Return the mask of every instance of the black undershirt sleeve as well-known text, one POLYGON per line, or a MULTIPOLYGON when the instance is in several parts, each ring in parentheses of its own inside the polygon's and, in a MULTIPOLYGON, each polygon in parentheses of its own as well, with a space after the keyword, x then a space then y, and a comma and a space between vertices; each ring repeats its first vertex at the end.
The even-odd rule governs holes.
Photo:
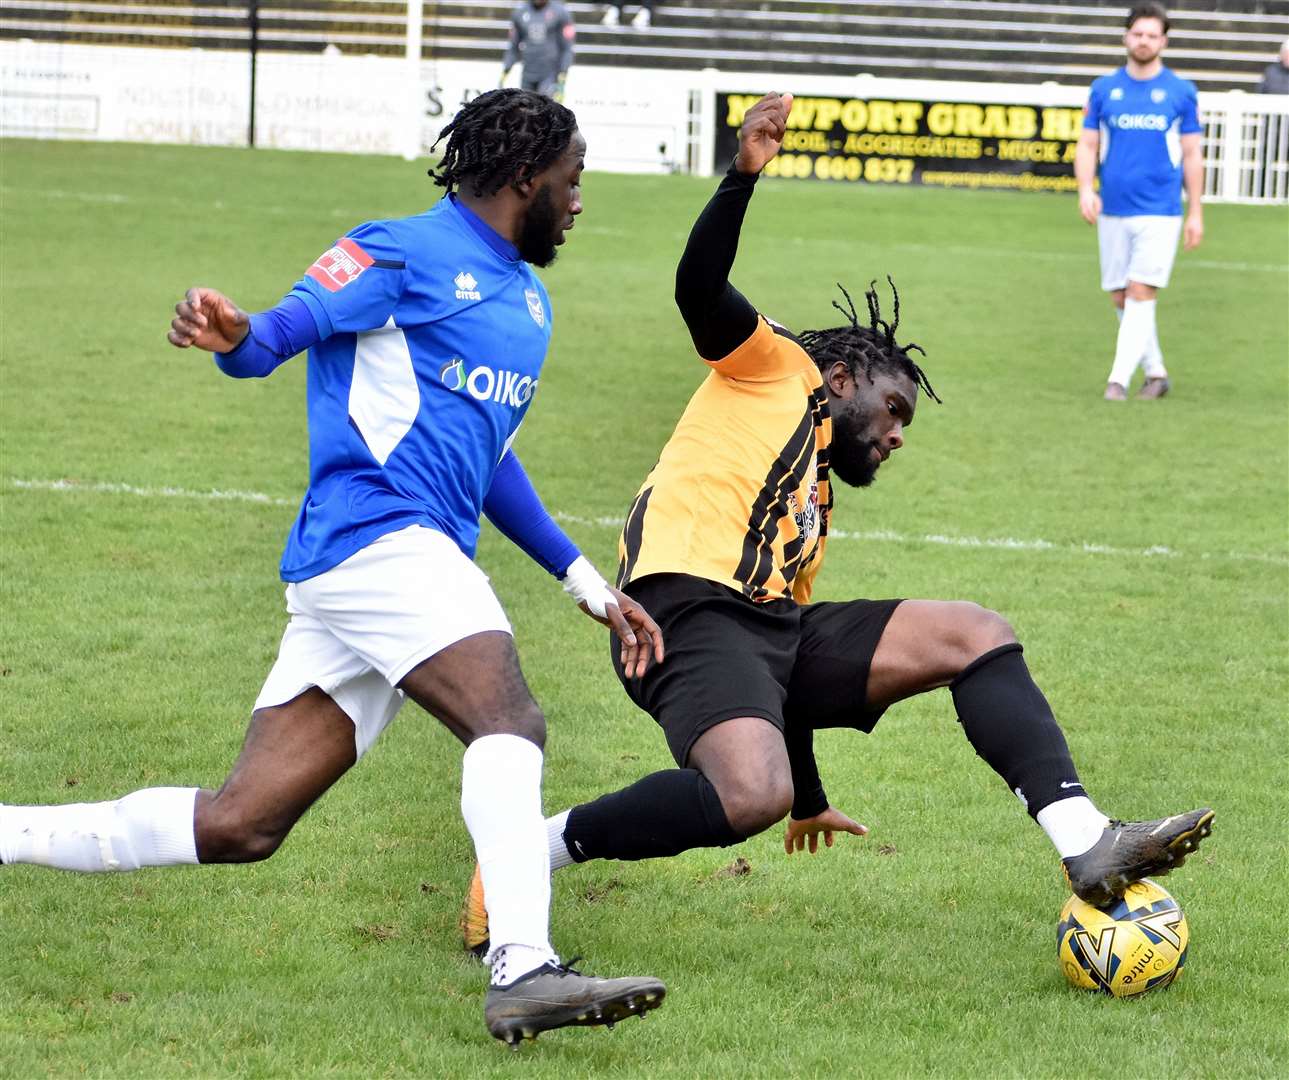
POLYGON ((800 821, 813 817, 828 809, 829 803, 818 770, 813 750, 813 730, 808 722, 785 717, 784 735, 794 789, 794 798, 791 814, 792 819, 800 821))
POLYGON ((759 175, 743 175, 732 165, 693 226, 685 249, 677 268, 675 298, 699 355, 707 360, 718 360, 728 355, 751 336, 757 326, 758 315, 751 303, 729 283, 728 277, 734 261, 744 215, 759 175))

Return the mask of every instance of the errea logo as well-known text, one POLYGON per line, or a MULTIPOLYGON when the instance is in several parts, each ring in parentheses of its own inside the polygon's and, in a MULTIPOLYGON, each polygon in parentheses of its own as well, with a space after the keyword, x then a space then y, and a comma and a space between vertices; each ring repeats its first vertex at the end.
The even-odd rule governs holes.
POLYGON ((453 280, 456 287, 456 298, 460 300, 481 300, 481 294, 478 290, 478 281, 467 271, 462 270, 453 280))

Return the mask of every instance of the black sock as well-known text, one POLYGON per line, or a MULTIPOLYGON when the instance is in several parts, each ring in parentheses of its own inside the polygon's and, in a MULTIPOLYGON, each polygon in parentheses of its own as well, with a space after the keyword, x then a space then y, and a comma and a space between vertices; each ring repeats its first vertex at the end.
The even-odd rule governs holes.
POLYGON ((575 862, 596 858, 632 860, 671 856, 696 847, 724 847, 741 841, 730 826, 715 788, 700 772, 692 769, 674 769, 653 773, 630 786, 571 809, 565 825, 564 841, 575 862))
POLYGON ((954 703, 966 735, 978 755, 1019 795, 1032 817, 1051 803, 1070 797, 1085 795, 1063 734, 1043 694, 1032 680, 1018 643, 1011 643, 989 651, 971 663, 950 685, 954 703))

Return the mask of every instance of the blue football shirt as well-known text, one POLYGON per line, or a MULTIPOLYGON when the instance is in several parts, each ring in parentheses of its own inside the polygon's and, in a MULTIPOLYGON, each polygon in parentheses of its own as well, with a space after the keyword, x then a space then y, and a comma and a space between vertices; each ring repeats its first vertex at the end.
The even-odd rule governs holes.
POLYGON ((1165 67, 1151 80, 1137 80, 1129 76, 1125 67, 1097 79, 1092 86, 1082 126, 1100 131, 1100 188, 1104 213, 1114 216, 1158 215, 1179 216, 1182 212, 1181 135, 1200 133, 1196 86, 1165 67))
POLYGON ((496 469, 532 402, 551 334, 551 310, 546 290, 513 246, 450 196, 419 216, 361 224, 320 257, 290 293, 306 303, 322 338, 309 349, 307 395, 310 459, 310 483, 281 559, 281 577, 299 582, 330 569, 382 535, 418 523, 443 531, 471 558, 477 543, 481 508, 496 469))

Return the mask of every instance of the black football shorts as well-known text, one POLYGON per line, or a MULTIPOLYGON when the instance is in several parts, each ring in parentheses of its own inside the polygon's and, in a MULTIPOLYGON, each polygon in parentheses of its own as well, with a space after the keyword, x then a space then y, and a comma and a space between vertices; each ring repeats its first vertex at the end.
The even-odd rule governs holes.
POLYGON ((872 657, 889 619, 901 600, 857 600, 799 605, 789 599, 754 603, 731 588, 705 579, 679 574, 654 574, 630 583, 625 591, 645 607, 663 632, 667 658, 639 679, 625 678, 615 637, 610 648, 615 669, 633 703, 650 714, 663 729, 675 761, 684 768, 694 743, 705 731, 724 721, 743 716, 761 717, 783 731, 786 717, 814 728, 849 727, 870 732, 882 714, 865 708, 866 688, 872 657))

